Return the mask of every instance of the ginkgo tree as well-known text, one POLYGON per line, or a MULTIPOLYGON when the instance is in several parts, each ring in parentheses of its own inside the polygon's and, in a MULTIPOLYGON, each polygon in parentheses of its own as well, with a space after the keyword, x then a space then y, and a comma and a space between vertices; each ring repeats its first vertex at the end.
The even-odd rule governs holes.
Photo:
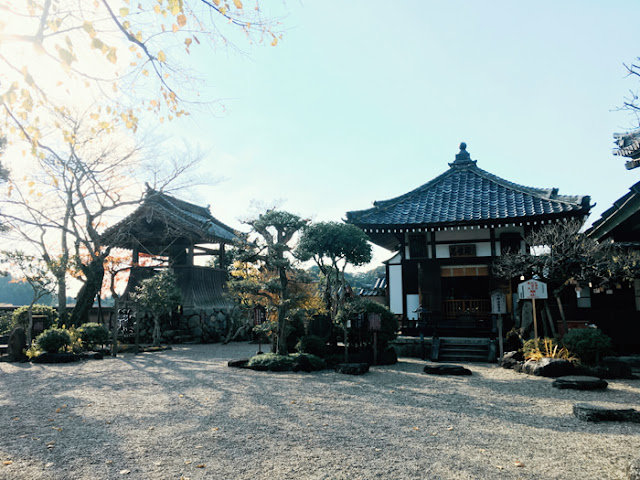
POLYGON ((259 4, 244 5, 241 0, 158 0, 146 2, 131 2, 127 0, 6 0, 0 4, 0 105, 5 115, 5 126, 11 143, 26 139, 31 145, 30 153, 43 156, 38 146, 44 136, 55 135, 60 139, 68 135, 55 127, 52 112, 70 115, 77 113, 75 109, 91 109, 87 122, 96 130, 113 130, 121 126, 135 131, 141 114, 147 111, 154 113, 148 118, 168 120, 188 114, 188 106, 208 101, 199 97, 197 63, 190 61, 190 54, 195 47, 211 48, 213 44, 235 45, 241 35, 250 41, 276 45, 280 36, 277 22, 265 19, 259 4))

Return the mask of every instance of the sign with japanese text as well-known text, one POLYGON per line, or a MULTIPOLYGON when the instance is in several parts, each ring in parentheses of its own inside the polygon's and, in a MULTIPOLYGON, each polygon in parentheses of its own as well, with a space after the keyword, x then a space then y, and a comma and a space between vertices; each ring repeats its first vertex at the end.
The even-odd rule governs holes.
POLYGON ((519 299, 548 299, 547 289, 547 285, 545 283, 532 279, 527 281, 523 282, 518 285, 518 295, 519 299))
POLYGON ((506 314, 507 312, 506 297, 505 293, 499 290, 497 290, 491 293, 491 307, 492 305, 491 314, 506 314))
POLYGON ((381 315, 377 313, 369 313, 368 316, 369 330, 373 332, 376 332, 381 330, 381 315))
POLYGON ((265 322, 266 318, 266 308, 260 305, 256 305, 254 308, 254 325, 260 325, 265 322))

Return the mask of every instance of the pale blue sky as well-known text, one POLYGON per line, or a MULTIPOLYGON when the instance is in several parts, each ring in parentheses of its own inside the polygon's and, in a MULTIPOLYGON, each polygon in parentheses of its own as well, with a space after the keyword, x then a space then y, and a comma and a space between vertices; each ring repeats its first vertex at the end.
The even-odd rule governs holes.
POLYGON ((222 99, 224 111, 214 115, 199 111, 170 130, 208 153, 201 170, 212 177, 225 177, 224 182, 194 190, 186 199, 210 205, 213 215, 234 227, 242 227, 236 219, 246 216, 254 200, 266 205, 283 198, 282 208, 316 220, 341 220, 347 211, 369 208, 373 202, 402 194, 445 172, 463 140, 479 167, 513 182, 536 187, 558 187, 561 194, 589 194, 596 203, 589 224, 637 181, 640 170, 625 171, 623 159, 612 156, 613 133, 634 127, 634 119, 624 112, 615 111, 630 89, 636 89, 640 82, 626 77, 623 62, 633 62, 640 53, 640 35, 636 23, 640 15, 639 1, 541 1, 537 2, 421 1, 391 2, 357 0, 335 4, 317 1, 279 3, 286 35, 276 47, 238 43, 247 56, 220 47, 214 52, 191 53, 202 64, 209 97, 222 99))

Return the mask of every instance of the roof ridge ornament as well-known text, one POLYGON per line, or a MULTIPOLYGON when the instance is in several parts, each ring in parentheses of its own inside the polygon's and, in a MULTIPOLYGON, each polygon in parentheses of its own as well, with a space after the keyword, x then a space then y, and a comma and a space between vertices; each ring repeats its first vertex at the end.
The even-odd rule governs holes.
POLYGON ((470 154, 466 151, 467 145, 465 142, 461 142, 460 147, 460 152, 455 155, 455 160, 453 163, 449 163, 450 167, 466 165, 475 165, 477 161, 471 159, 470 154))

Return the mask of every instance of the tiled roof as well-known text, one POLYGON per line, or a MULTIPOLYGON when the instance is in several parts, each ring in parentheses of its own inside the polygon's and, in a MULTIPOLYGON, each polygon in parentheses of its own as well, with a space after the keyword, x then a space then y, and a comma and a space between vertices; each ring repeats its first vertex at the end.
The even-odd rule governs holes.
POLYGON ((179 236, 189 238, 194 244, 201 243, 230 243, 237 239, 236 232, 232 229, 212 216, 208 208, 189 203, 153 189, 148 189, 141 205, 131 214, 121 221, 106 230, 103 234, 103 242, 115 247, 129 248, 136 242, 148 237, 161 242, 163 237, 179 236), (154 226, 162 228, 162 232, 154 230, 154 226))
POLYGON ((466 151, 466 145, 462 143, 460 154, 456 155, 456 161, 450 164, 450 169, 434 179, 410 192, 390 200, 374 202, 374 207, 366 210, 347 212, 347 222, 361 226, 414 226, 441 225, 523 219, 529 217, 541 217, 566 214, 575 215, 588 213, 590 196, 570 196, 558 195, 557 189, 546 189, 527 187, 510 182, 479 168, 466 151))
POLYGON ((612 206, 603 213, 599 219, 595 221, 585 233, 599 241, 612 237, 618 242, 623 239, 627 241, 636 241, 640 240, 640 232, 637 232, 638 218, 640 210, 640 182, 638 182, 631 187, 627 193, 614 202, 612 206))

